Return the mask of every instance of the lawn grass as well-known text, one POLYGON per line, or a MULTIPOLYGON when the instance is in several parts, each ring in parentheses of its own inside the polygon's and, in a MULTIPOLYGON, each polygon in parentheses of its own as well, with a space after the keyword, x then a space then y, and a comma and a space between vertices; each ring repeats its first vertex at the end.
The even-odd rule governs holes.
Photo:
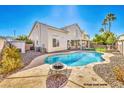
POLYGON ((106 48, 95 48, 95 51, 100 52, 106 52, 106 48))

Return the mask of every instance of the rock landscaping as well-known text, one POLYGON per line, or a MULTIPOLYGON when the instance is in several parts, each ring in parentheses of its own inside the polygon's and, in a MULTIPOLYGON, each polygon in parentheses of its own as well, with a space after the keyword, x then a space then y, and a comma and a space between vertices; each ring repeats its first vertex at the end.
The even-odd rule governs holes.
POLYGON ((41 55, 41 53, 40 52, 30 51, 25 52, 27 53, 21 54, 24 65, 28 65, 33 59, 41 55))
POLYGON ((66 75, 62 74, 54 74, 56 75, 49 76, 46 82, 46 87, 49 88, 58 88, 64 86, 67 82, 68 79, 66 75))
POLYGON ((124 66, 124 56, 115 54, 116 55, 110 58, 110 63, 106 64, 98 64, 93 67, 94 71, 103 79, 109 84, 110 84, 112 88, 113 87, 116 88, 114 87, 119 88, 124 87, 123 83, 118 81, 116 78, 114 71, 113 72, 114 67, 119 66, 124 66))

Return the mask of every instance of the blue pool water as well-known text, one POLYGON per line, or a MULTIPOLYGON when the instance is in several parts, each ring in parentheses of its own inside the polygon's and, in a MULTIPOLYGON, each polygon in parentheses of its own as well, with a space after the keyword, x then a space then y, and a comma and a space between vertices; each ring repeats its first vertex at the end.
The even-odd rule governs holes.
POLYGON ((45 63, 50 64, 56 63, 57 62, 61 62, 69 66, 83 66, 89 64, 89 63, 100 62, 104 61, 104 59, 100 56, 104 55, 102 53, 92 52, 74 52, 76 53, 66 54, 56 55, 47 57, 45 60, 45 63))

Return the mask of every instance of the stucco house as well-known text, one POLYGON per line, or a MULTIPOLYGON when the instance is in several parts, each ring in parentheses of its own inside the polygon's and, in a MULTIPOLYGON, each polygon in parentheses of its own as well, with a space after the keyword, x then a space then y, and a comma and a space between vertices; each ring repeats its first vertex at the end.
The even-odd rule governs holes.
POLYGON ((40 22, 35 22, 35 23, 28 37, 33 41, 35 49, 40 48, 45 48, 46 50, 46 52, 51 52, 65 50, 69 49, 73 49, 82 47, 86 48, 90 47, 90 40, 88 34, 81 29, 78 24, 74 24, 61 28, 57 28, 40 22))
POLYGON ((118 38, 117 47, 119 48, 117 48, 120 53, 124 55, 124 34, 123 34, 119 36, 118 38))

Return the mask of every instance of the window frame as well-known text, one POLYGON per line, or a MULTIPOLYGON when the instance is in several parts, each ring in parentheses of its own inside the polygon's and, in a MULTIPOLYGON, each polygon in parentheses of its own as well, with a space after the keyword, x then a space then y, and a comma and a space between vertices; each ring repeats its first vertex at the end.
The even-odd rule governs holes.
POLYGON ((52 41, 52 46, 55 47, 59 47, 59 40, 55 38, 53 38, 52 41))

